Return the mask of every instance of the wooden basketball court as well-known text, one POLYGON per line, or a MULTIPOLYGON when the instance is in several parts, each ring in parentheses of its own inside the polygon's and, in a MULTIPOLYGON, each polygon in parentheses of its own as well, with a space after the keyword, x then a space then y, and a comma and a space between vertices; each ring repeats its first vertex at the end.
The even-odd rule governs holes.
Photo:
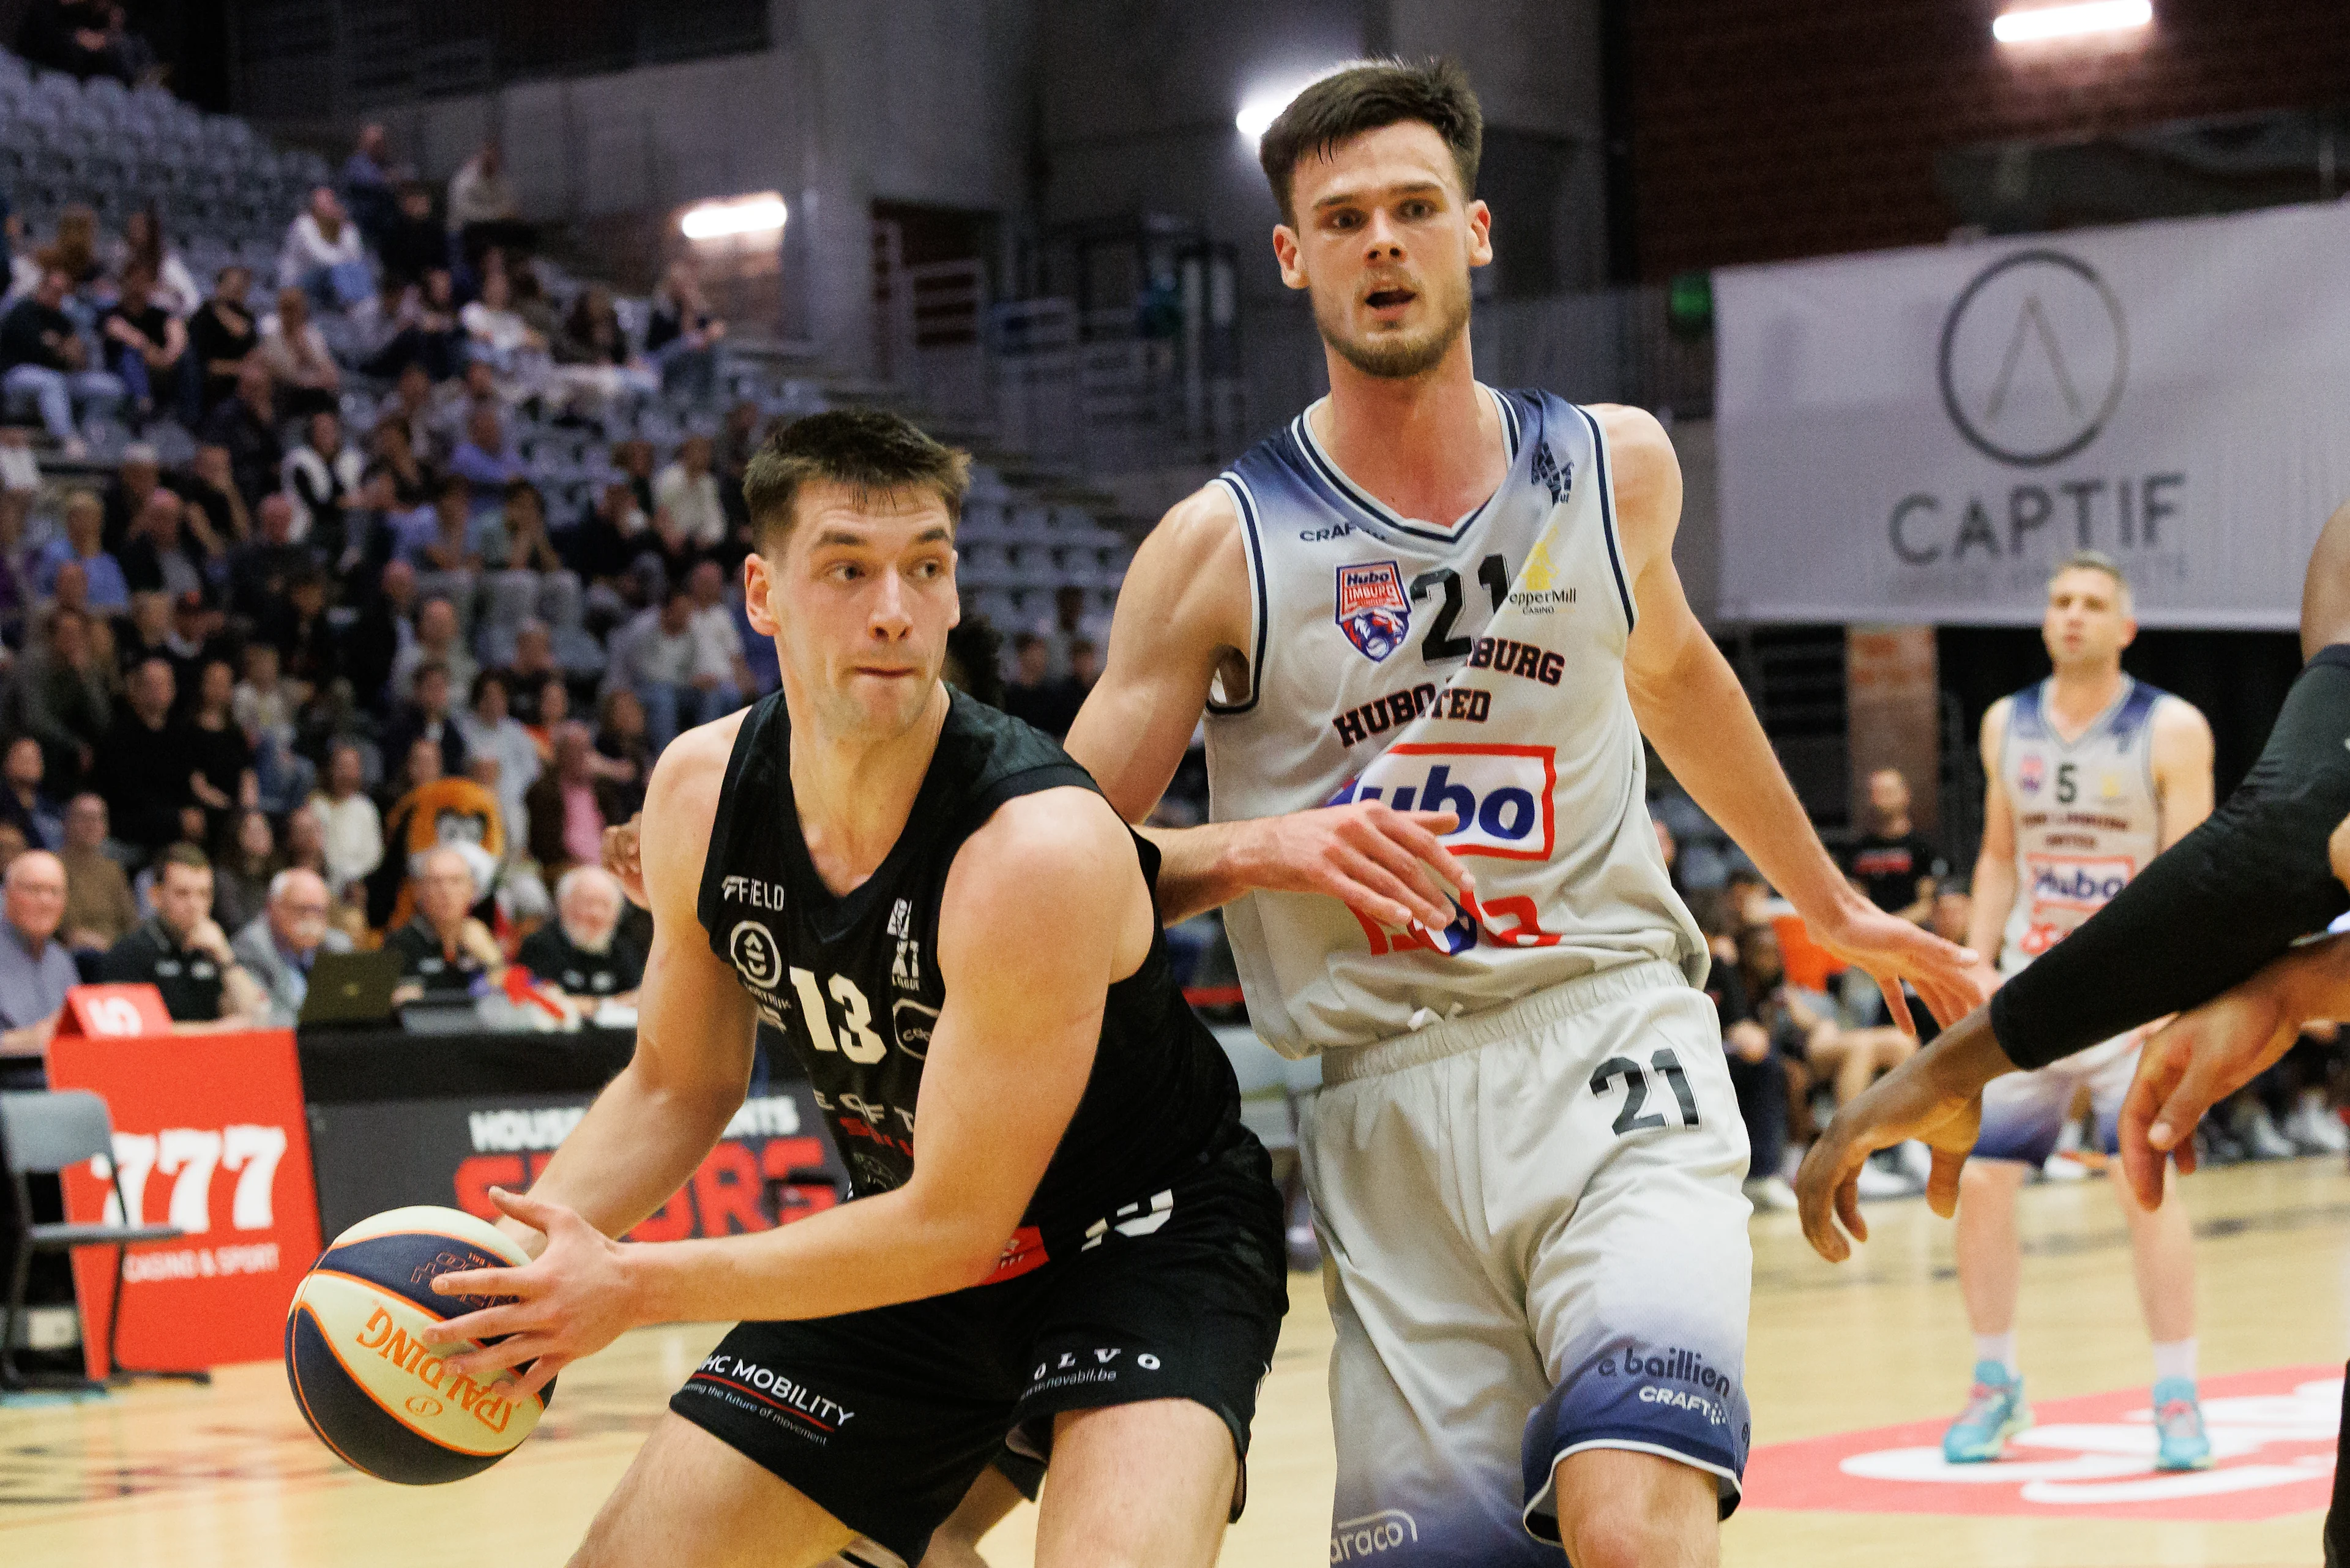
MULTIPOLYGON (((2150 1375, 2122 1224, 2101 1181, 2039 1186, 2024 1193, 2027 1263, 2022 1336, 2026 1376, 2042 1426, 2005 1465, 1940 1474, 1930 1446, 1963 1396, 1970 1350, 1950 1265, 1950 1231, 1916 1201, 1875 1206, 1876 1241, 1842 1270, 1814 1259, 1788 1215, 1759 1219, 1750 1376, 1757 1446, 1747 1503, 1725 1529, 1729 1563, 1815 1568, 1997 1564, 2003 1568, 2273 1568, 2316 1563, 2350 1310, 2350 1180, 2338 1161, 2312 1159, 2216 1171, 2187 1184, 2199 1231, 2204 1392, 2222 1463, 2199 1478, 2154 1478, 2142 1394, 2150 1375)), ((436 1489, 396 1488, 346 1470, 306 1430, 276 1364, 226 1368, 210 1389, 150 1385, 91 1403, 0 1407, 0 1561, 14 1565, 151 1563, 190 1568, 333 1564, 342 1568, 528 1568, 562 1563, 667 1397, 719 1334, 715 1326, 645 1330, 566 1375, 547 1423, 512 1458, 477 1479, 436 1489)), ((1236 1568, 1326 1562, 1332 1463, 1323 1376, 1331 1334, 1316 1283, 1301 1276, 1256 1425, 1251 1506, 1222 1556, 1236 1568)), ((997 1568, 1029 1563, 1034 1511, 1022 1511, 987 1543, 997 1568)))

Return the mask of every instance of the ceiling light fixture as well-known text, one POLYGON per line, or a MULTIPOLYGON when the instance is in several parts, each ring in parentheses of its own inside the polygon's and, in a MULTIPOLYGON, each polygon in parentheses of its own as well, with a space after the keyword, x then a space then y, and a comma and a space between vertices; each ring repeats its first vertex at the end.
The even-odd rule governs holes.
POLYGON ((2153 20, 2152 0, 2089 0, 2085 3, 2052 5, 2005 12, 1995 18, 1992 25, 1993 37, 2002 44, 2015 44, 2137 29, 2148 26, 2153 20))
POLYGON ((787 216, 785 204, 780 195, 772 192, 726 200, 704 202, 689 209, 681 218, 681 230, 686 238, 696 241, 778 231, 785 226, 787 216))

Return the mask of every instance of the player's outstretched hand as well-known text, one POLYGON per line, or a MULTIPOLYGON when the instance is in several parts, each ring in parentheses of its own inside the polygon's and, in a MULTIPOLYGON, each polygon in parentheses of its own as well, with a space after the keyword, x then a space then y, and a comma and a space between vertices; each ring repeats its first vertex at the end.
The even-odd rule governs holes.
POLYGON ((1933 1160, 1926 1195, 1934 1212, 1946 1219, 1956 1212, 1960 1171, 1980 1131, 1981 1086, 1992 1078, 2012 1069, 1989 1027, 1987 1012, 1980 1010, 1959 1022, 1929 1046, 1843 1107, 1804 1157, 1796 1181, 1801 1220, 1807 1240, 1829 1262, 1843 1262, 1851 1251, 1845 1231, 1854 1240, 1866 1241, 1867 1232, 1857 1198, 1857 1177, 1870 1155, 1915 1137, 1929 1146, 1933 1160))
POLYGON ((641 812, 624 824, 607 826, 602 836, 602 862, 605 869, 617 878, 627 897, 640 908, 650 908, 643 879, 640 857, 641 812))
POLYGON ((1902 992, 1903 981, 1916 991, 1937 1020, 1947 1027, 1982 1004, 1997 982, 1980 956, 1856 898, 1825 919, 1806 919, 1813 939, 1837 957, 1868 973, 1879 985, 1894 1023, 1913 1036, 1918 1033, 1902 992))
POLYGON ((504 1213, 546 1234, 546 1249, 526 1267, 452 1272, 436 1277, 432 1285, 437 1294, 512 1299, 428 1326, 422 1337, 432 1345, 506 1336, 447 1358, 451 1369, 484 1383, 509 1369, 531 1363, 522 1378, 523 1392, 536 1394, 566 1366, 602 1348, 633 1324, 628 1307, 631 1295, 621 1247, 566 1207, 493 1187, 488 1194, 504 1213))
POLYGON ((1440 841, 1459 826, 1451 812, 1397 811, 1379 801, 1303 811, 1256 821, 1245 839, 1243 878, 1249 887, 1327 895, 1340 899, 1360 918, 1399 930, 1415 921, 1431 929, 1441 929, 1457 917, 1447 888, 1472 890, 1474 878, 1440 841))
POLYGON ((2176 1019, 2147 1039, 2120 1113, 2118 1133, 2123 1168, 2132 1189, 2147 1210, 2159 1206, 2164 1193, 2166 1158, 2176 1161, 2182 1174, 2193 1173, 2197 1164, 2193 1133, 2203 1113, 2285 1054, 2299 1036, 2300 1020, 2291 1014, 2280 992, 2258 976, 2176 1019))

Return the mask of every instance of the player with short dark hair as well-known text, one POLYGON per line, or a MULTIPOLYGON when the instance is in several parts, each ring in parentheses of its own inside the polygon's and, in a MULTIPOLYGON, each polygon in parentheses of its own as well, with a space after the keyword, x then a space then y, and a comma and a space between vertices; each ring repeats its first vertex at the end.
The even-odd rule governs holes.
POLYGON ((1264 1150, 1242 1125, 1232 1069, 1175 986, 1152 891, 1157 858, 1054 742, 941 683, 949 631, 958 618, 952 534, 967 461, 892 415, 859 410, 813 416, 770 438, 745 482, 758 547, 743 566, 751 622, 777 644, 784 689, 750 709, 681 735, 652 774, 639 854, 654 929, 634 1058, 566 1141, 528 1197, 494 1195, 537 1260, 525 1269, 448 1275, 448 1292, 520 1297, 432 1330, 436 1343, 513 1334, 452 1361, 473 1376, 527 1363, 530 1387, 639 1323, 743 1318, 686 1384, 595 1523, 575 1563, 816 1563, 846 1548, 858 1562, 913 1564, 1003 1443, 1054 1465, 1039 1525, 1038 1563, 1208 1563, 1243 1498, 1245 1439, 1286 1299, 1280 1199, 1264 1150), (760 1022, 783 1032, 807 1073, 851 1177, 853 1200, 775 1231, 623 1249, 609 1241, 649 1215, 698 1167, 743 1097, 760 1022))

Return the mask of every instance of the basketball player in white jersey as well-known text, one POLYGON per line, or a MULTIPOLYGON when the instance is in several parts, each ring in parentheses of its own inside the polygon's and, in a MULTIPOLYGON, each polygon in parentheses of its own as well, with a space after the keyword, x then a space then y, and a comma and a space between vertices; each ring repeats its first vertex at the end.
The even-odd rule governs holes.
MULTIPOLYGON (((2136 633, 2129 586, 2111 558, 2085 551, 2064 560, 2049 581, 2043 633, 2054 671, 2049 679, 1994 703, 1983 720, 1980 742, 1988 785, 1970 941, 2012 976, 2083 923, 2154 858, 2209 816, 2213 799, 2211 732, 2193 705, 2126 676, 2119 659, 2136 633)), ((1981 1135, 1961 1178, 1955 1251, 1978 1361, 1967 1407, 1944 1434, 1944 1457, 1953 1464, 1993 1460, 2031 1420, 2017 1359, 2014 1322, 2022 1262, 2014 1211, 2017 1187, 2052 1152, 2078 1091, 2087 1088, 2105 1152, 2115 1153, 2117 1113, 2137 1065, 2139 1034, 2134 1031, 2052 1066, 1998 1078, 1984 1089, 1981 1135)), ((2113 1188, 2129 1224, 2140 1303, 2154 1345, 2159 1469, 2206 1469, 2212 1456, 2196 1398, 2192 1241, 2189 1219, 2175 1191, 2153 1210, 2142 1207, 2113 1164, 2113 1188)))
POLYGON ((1945 1020, 1973 1005, 1972 955, 1875 909, 1849 887, 1813 832, 1731 670, 1688 607, 1670 559, 1682 485, 1669 441, 1649 415, 1479 385, 1467 337, 1471 270, 1491 259, 1488 209, 1473 196, 1481 115, 1457 67, 1373 62, 1305 88, 1264 137, 1261 156, 1282 214, 1273 243, 1285 284, 1311 294, 1332 393, 1169 514, 1139 552, 1119 601, 1107 669, 1067 742, 1129 821, 1152 808, 1205 711, 1212 823, 1160 836, 1164 917, 1222 904, 1255 1029, 1286 1054, 1323 1053, 1325 1085, 1301 1129, 1336 1336, 1331 1376, 1339 1468, 1331 1561, 1478 1564, 1557 1563, 1559 1541, 1578 1568, 1713 1563, 1750 1440, 1742 1373, 1750 1284, 1746 1141, 1701 979, 1707 947, 1670 887, 1644 805, 1643 736, 1831 947, 1880 976, 1898 1020, 1902 975, 1945 1020))

